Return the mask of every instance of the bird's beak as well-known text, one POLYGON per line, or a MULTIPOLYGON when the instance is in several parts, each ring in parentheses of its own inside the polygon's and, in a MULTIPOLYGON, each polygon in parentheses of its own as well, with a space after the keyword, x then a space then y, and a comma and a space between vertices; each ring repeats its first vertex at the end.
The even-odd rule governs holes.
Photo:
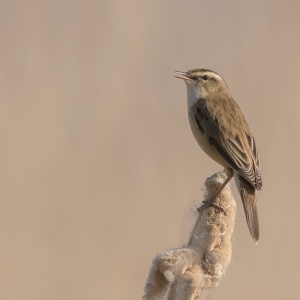
POLYGON ((177 71, 175 71, 175 74, 177 75, 174 75, 175 77, 181 79, 185 80, 189 80, 193 79, 192 77, 185 72, 177 71), (180 76, 177 76, 178 75, 180 76))

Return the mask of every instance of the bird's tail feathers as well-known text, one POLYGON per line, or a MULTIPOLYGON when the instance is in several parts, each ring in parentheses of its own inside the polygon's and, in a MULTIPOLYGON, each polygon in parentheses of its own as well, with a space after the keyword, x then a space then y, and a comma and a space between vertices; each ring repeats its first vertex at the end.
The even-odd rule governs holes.
POLYGON ((256 201, 255 188, 249 183, 241 176, 239 174, 235 174, 235 180, 238 187, 239 192, 241 196, 243 204, 247 222, 248 227, 252 237, 255 243, 258 243, 259 237, 259 223, 257 207, 256 201))

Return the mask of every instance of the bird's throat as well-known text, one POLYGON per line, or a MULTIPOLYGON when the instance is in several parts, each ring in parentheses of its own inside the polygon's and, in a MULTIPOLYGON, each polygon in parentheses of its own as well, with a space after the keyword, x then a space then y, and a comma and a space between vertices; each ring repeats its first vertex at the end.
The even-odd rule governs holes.
POLYGON ((200 99, 205 97, 205 95, 203 95, 203 91, 202 91, 192 82, 186 82, 187 88, 187 102, 188 110, 190 110, 199 100, 200 99))

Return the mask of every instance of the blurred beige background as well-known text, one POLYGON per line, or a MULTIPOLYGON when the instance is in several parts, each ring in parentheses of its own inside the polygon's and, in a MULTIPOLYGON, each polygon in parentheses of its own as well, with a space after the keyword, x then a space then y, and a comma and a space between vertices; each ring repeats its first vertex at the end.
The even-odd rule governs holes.
POLYGON ((62 1, 55 0, 33 1, 4 1, 0 3, 0 126, 1 133, 0 228, 0 300, 97 299, 140 299, 153 257, 162 249, 180 246, 186 242, 195 218, 195 209, 201 200, 203 183, 206 177, 222 168, 205 156, 192 137, 187 118, 185 84, 172 76, 174 71, 202 67, 210 68, 222 74, 236 99, 245 113, 255 135, 261 159, 264 190, 258 194, 261 225, 261 242, 255 247, 247 228, 241 203, 237 195, 238 211, 232 264, 219 287, 212 292, 208 299, 299 299, 299 232, 300 228, 299 175, 299 155, 300 103, 299 99, 300 37, 300 1, 240 1, 236 0, 194 1, 167 0, 161 1, 62 1))

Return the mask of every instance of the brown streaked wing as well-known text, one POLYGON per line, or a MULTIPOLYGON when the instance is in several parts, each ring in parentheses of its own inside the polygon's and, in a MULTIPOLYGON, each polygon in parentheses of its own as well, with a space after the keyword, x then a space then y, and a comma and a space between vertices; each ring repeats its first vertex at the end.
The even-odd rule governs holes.
POLYGON ((228 139, 225 138, 220 129, 221 128, 225 128, 219 122, 222 120, 213 120, 206 107, 198 104, 195 108, 195 120, 198 127, 206 136, 209 142, 220 154, 234 170, 248 181, 254 187, 259 190, 262 188, 262 182, 259 167, 259 163, 257 151, 254 139, 250 134, 242 133, 244 136, 237 135, 228 139))

